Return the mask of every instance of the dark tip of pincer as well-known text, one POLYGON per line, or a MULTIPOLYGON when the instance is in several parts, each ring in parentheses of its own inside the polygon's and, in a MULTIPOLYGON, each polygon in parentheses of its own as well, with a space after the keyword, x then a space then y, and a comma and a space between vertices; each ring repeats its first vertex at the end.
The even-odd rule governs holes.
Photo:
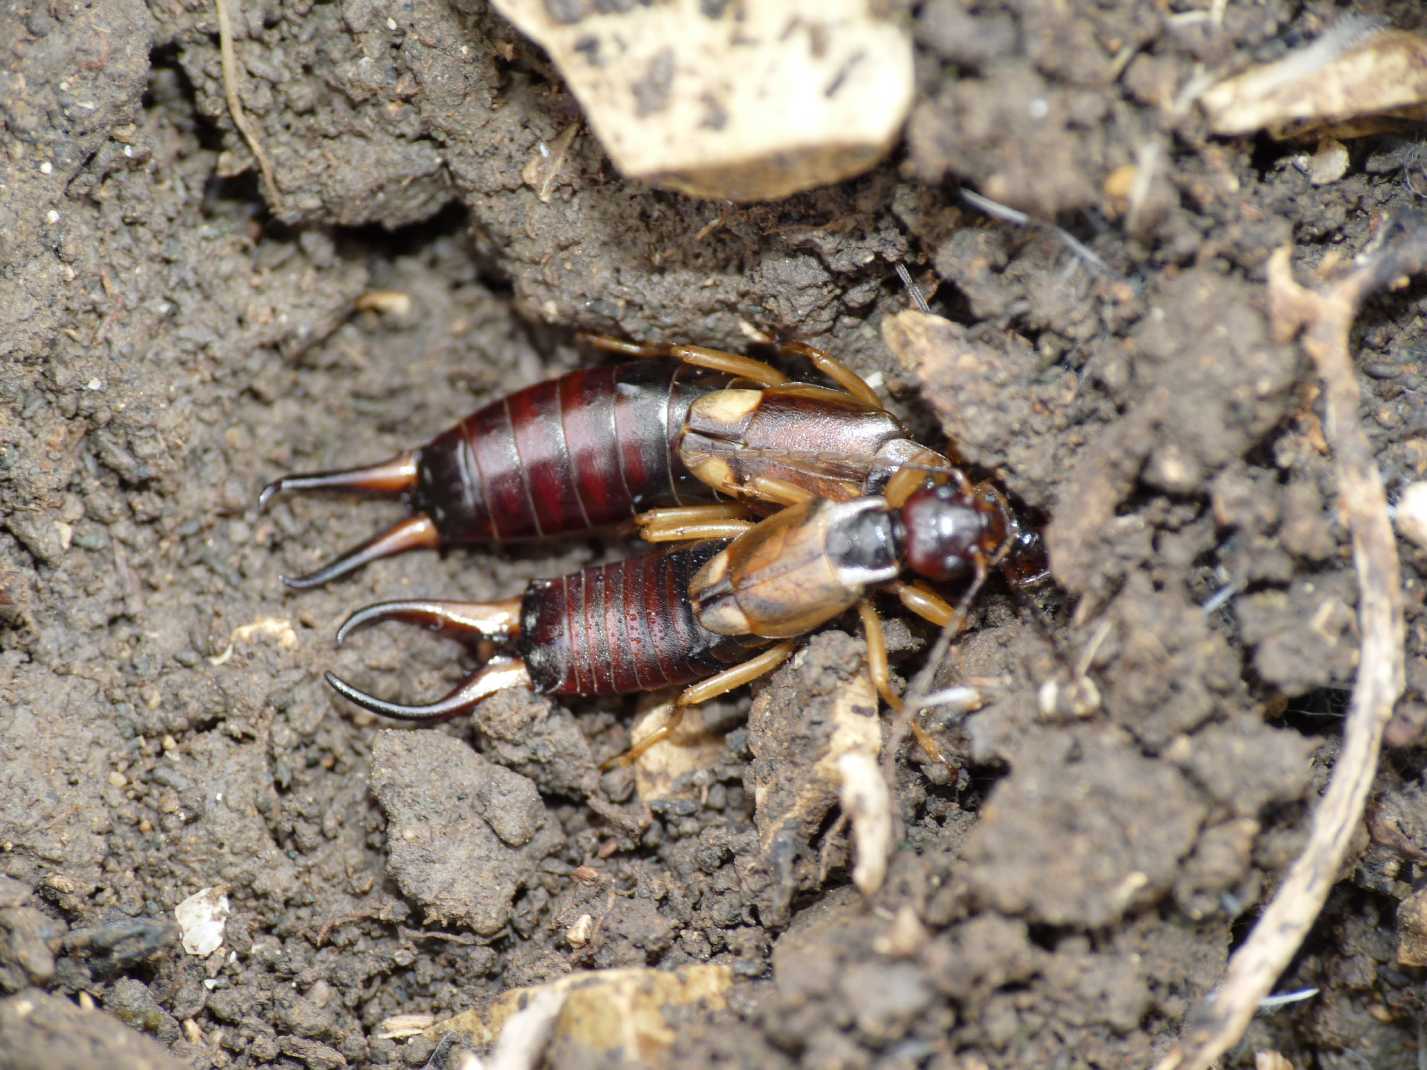
POLYGON ((376 560, 417 549, 437 549, 440 545, 440 535, 433 521, 423 513, 402 520, 313 572, 297 577, 282 577, 282 582, 292 589, 305 590, 317 587, 347 575, 376 560))
POLYGON ((335 637, 335 645, 340 647, 350 635, 357 631, 386 619, 392 615, 388 608, 389 603, 376 603, 357 610, 350 614, 337 630, 335 637))
POLYGON ((257 502, 257 509, 260 513, 264 511, 273 497, 282 492, 284 482, 281 478, 268 483, 261 489, 257 502))
POLYGON ((321 585, 330 577, 323 577, 319 574, 326 570, 319 570, 319 572, 295 577, 280 575, 279 580, 290 589, 301 591, 311 589, 321 585))
POLYGON ((427 723, 445 720, 468 712, 489 695, 501 690, 531 687, 530 677, 522 660, 516 659, 493 659, 490 663, 475 672, 444 697, 432 703, 408 705, 377 698, 349 684, 329 671, 323 674, 327 684, 345 698, 368 711, 390 718, 417 723, 427 723))
POLYGON ((370 712, 393 719, 419 723, 444 720, 463 712, 460 708, 452 709, 449 699, 426 705, 411 706, 378 698, 355 687, 329 671, 324 673, 326 683, 348 701, 370 712))

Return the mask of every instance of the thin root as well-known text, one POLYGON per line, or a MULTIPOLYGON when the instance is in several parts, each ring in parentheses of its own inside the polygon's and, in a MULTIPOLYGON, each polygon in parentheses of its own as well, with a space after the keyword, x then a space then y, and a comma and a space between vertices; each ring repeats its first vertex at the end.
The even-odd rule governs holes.
POLYGON ((1270 306, 1275 334, 1285 343, 1298 335, 1324 382, 1327 437, 1333 449, 1342 507, 1348 519, 1360 585, 1359 626, 1362 641, 1343 745, 1329 784, 1314 814, 1310 839, 1247 939, 1231 957, 1223 982, 1191 1019, 1179 1043, 1157 1065, 1157 1070, 1205 1070, 1242 1038, 1253 1016, 1306 937, 1339 873, 1374 780, 1383 733, 1404 684, 1404 624, 1398 558, 1383 488, 1369 443, 1357 419, 1359 390, 1349 348, 1349 334, 1358 309, 1370 294, 1427 268, 1427 221, 1388 222, 1377 249, 1359 259, 1360 267, 1316 293, 1299 286, 1292 277, 1289 248, 1274 253, 1268 264, 1270 306))
POLYGON ((255 128, 242 108, 238 90, 240 83, 229 18, 225 0, 214 0, 219 30, 219 44, 225 96, 234 124, 243 136, 258 163, 271 210, 275 216, 280 213, 282 203, 275 181, 273 169, 259 139, 255 128))

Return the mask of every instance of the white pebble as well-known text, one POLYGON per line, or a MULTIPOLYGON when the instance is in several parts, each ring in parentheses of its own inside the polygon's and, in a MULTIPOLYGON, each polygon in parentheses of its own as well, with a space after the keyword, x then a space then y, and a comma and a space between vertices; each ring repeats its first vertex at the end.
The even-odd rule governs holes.
POLYGON ((215 888, 205 888, 181 902, 175 909, 175 915, 180 931, 182 945, 187 953, 199 957, 206 957, 222 945, 225 923, 230 911, 229 899, 215 888))
POLYGON ((1411 484, 1404 489, 1398 500, 1395 511, 1395 522, 1399 534, 1423 549, 1427 549, 1427 481, 1420 481, 1411 484))

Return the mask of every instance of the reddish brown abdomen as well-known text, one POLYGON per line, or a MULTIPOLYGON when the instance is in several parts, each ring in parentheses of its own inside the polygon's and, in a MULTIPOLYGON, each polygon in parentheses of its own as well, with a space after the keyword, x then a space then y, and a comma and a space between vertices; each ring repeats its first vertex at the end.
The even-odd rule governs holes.
POLYGON ((564 695, 597 696, 654 690, 698 681, 747 658, 770 641, 750 636, 720 636, 702 627, 695 618, 687 588, 692 575, 726 543, 707 542, 669 553, 655 553, 585 569, 555 580, 538 581, 529 587, 523 603, 520 649, 536 691, 564 695))
POLYGON ((585 531, 626 521, 640 511, 658 506, 710 500, 710 491, 686 470, 672 445, 684 425, 689 406, 699 395, 726 385, 727 377, 674 362, 644 361, 577 371, 524 389, 487 405, 420 449, 415 507, 431 516, 446 544, 526 539, 585 531))

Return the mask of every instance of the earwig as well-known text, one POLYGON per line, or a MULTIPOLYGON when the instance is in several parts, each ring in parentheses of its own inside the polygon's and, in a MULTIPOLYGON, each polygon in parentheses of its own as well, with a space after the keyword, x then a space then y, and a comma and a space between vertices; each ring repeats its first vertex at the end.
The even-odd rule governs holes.
MULTIPOLYGON (((463 639, 493 641, 511 651, 491 659, 444 698, 426 705, 404 705, 373 697, 330 673, 325 678, 343 696, 374 713, 415 721, 439 720, 467 712, 492 693, 517 687, 572 697, 628 693, 691 683, 676 699, 674 719, 624 756, 629 759, 672 732, 683 709, 742 685, 772 670, 790 655, 797 638, 857 605, 869 643, 869 671, 880 695, 895 708, 901 703, 891 687, 880 621, 867 594, 875 589, 896 593, 907 608, 942 627, 956 622, 991 570, 1017 561, 1010 577, 1033 571, 1038 544, 1027 540, 1002 496, 988 485, 974 486, 957 472, 947 481, 894 477, 887 493, 840 501, 807 496, 759 523, 741 521, 745 530, 731 541, 714 540, 582 570, 558 580, 533 582, 521 598, 489 604, 431 600, 382 602, 357 611, 338 631, 339 643, 358 628, 389 619, 419 623, 463 639), (971 578, 961 610, 906 574, 935 582, 971 578)), ((918 733, 931 754, 935 746, 918 733)), ((708 522, 722 532, 724 521, 708 522)), ((687 534, 701 536, 694 523, 687 534)))
POLYGON ((752 634, 722 635, 702 626, 689 601, 689 580, 724 546, 720 541, 707 541, 584 569, 560 578, 530 582, 522 596, 498 602, 476 603, 441 600, 399 600, 370 605, 348 617, 337 633, 338 645, 357 630, 388 619, 419 624, 456 638, 494 643, 508 652, 493 657, 444 698, 425 705, 404 705, 372 697, 328 672, 327 683, 354 703, 383 716, 410 721, 439 721, 467 712, 493 692, 519 687, 555 695, 589 697, 640 692, 702 681, 680 693, 681 706, 704 701, 776 667, 791 651, 791 643, 748 657, 773 641, 752 634))
MULTIPOLYGON (((517 391, 480 409, 428 443, 373 465, 283 476, 262 488, 260 508, 281 492, 325 490, 406 497, 412 514, 307 575, 283 580, 299 590, 330 582, 380 558, 412 550, 576 534, 627 522, 649 509, 709 502, 718 495, 773 505, 786 505, 808 494, 838 500, 875 492, 900 469, 940 471, 952 467, 948 459, 915 443, 863 379, 821 351, 793 342, 779 347, 780 353, 805 359, 839 385, 838 389, 795 383, 762 361, 696 346, 635 344, 591 337, 595 346, 629 356, 672 358, 668 364, 643 361, 582 370, 517 391)), ((663 515, 664 527, 645 526, 647 538, 677 540, 687 523, 726 520, 729 534, 740 530, 746 507, 695 505, 690 513, 663 515)))

